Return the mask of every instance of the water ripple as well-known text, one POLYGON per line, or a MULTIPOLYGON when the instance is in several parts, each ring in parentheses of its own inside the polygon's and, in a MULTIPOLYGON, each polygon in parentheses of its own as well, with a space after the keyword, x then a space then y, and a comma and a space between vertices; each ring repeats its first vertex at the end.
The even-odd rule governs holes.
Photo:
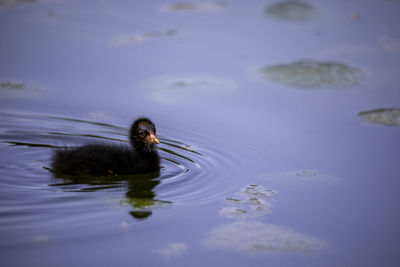
POLYGON ((199 205, 223 199, 228 195, 237 190, 235 180, 239 178, 234 173, 242 165, 239 155, 230 150, 231 144, 225 138, 213 136, 193 130, 180 130, 158 127, 160 144, 161 170, 159 175, 102 176, 76 177, 67 176, 59 177, 54 176, 49 168, 52 152, 56 148, 76 146, 86 143, 102 142, 128 145, 128 128, 103 123, 37 114, 18 114, 0 113, 0 153, 4 159, 0 165, 0 180, 1 194, 7 199, 2 205, 9 207, 1 212, 9 218, 4 223, 14 227, 19 218, 25 218, 20 222, 23 224, 30 220, 36 220, 37 215, 43 214, 43 209, 50 209, 70 205, 78 217, 83 210, 95 210, 96 200, 84 202, 76 209, 78 199, 68 204, 68 196, 65 203, 51 200, 47 204, 43 203, 42 191, 53 192, 68 192, 74 196, 87 197, 89 192, 98 192, 107 197, 118 199, 118 203, 129 206, 131 215, 137 219, 144 219, 152 214, 152 210, 164 205, 199 205))

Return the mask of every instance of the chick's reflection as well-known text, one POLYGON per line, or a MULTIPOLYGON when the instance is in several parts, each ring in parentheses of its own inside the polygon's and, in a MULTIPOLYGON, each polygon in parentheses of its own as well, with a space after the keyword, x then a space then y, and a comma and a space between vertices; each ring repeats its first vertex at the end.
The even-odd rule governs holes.
POLYGON ((157 173, 142 175, 116 176, 70 176, 57 174, 53 173, 54 178, 56 178, 56 183, 50 184, 48 185, 61 187, 66 191, 92 192, 95 191, 119 189, 126 189, 125 198, 124 203, 131 205, 133 209, 130 213, 135 219, 142 220, 147 218, 152 214, 152 210, 156 205, 169 204, 172 202, 157 200, 154 191, 155 187, 160 183, 158 171, 157 173))
POLYGON ((157 201, 155 199, 155 194, 153 190, 160 182, 159 180, 155 180, 156 177, 137 177, 137 179, 133 178, 128 181, 128 191, 126 192, 126 196, 127 200, 134 209, 134 210, 129 213, 135 218, 138 219, 145 219, 149 217, 152 213, 151 208, 155 205, 157 201))

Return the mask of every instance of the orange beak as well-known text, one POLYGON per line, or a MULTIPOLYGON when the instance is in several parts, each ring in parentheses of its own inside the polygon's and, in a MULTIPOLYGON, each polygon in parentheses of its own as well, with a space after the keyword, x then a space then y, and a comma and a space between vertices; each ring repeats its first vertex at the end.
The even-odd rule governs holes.
POLYGON ((150 131, 150 135, 146 138, 149 143, 153 144, 157 144, 161 143, 159 141, 155 135, 152 131, 150 131))

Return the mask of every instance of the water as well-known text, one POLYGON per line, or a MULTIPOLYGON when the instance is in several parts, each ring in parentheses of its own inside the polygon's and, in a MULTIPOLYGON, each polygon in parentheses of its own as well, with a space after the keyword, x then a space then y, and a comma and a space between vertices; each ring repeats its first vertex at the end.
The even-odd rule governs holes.
POLYGON ((398 1, 352 1, 344 3, 325 1, 290 2, 194 1, 187 2, 153 1, 145 3, 97 1, 10 1, 0 1, 0 254, 3 266, 86 266, 91 263, 100 266, 245 266, 399 266, 400 217, 398 213, 400 159, 399 94, 400 35, 397 29, 400 5, 398 1), (135 118, 146 115, 155 122, 160 141, 159 149, 162 168, 159 176, 56 177, 49 171, 53 149, 95 142, 127 144, 129 126, 135 118))

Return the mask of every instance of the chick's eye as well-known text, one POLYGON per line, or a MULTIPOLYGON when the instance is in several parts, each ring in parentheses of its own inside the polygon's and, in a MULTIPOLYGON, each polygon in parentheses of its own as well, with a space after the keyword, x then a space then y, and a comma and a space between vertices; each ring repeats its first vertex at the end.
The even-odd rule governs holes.
POLYGON ((143 137, 149 134, 147 130, 145 130, 139 129, 138 132, 141 137, 143 137))

